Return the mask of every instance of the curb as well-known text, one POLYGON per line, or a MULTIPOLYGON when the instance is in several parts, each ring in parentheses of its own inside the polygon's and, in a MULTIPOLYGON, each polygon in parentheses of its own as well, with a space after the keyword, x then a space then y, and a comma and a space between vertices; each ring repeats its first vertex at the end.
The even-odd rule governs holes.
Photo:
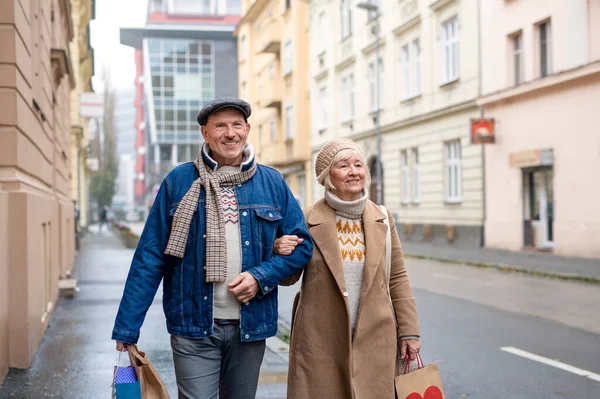
POLYGON ((497 270, 503 272, 512 272, 524 274, 537 277, 556 279, 567 281, 573 281, 600 285, 600 278, 596 277, 574 274, 563 273, 551 271, 538 271, 524 268, 512 265, 498 263, 484 262, 476 262, 464 260, 455 260, 439 257, 407 252, 403 254, 407 257, 418 259, 439 261, 439 262, 457 265, 465 265, 475 267, 497 270))

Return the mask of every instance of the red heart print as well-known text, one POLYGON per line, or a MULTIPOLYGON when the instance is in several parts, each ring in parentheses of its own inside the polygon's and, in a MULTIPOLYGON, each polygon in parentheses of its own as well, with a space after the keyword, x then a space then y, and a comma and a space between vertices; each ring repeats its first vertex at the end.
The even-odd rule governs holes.
POLYGON ((405 398, 408 399, 443 399, 443 396, 439 388, 435 386, 432 386, 428 387, 424 394, 424 396, 422 396, 418 393, 414 392, 410 394, 405 398))

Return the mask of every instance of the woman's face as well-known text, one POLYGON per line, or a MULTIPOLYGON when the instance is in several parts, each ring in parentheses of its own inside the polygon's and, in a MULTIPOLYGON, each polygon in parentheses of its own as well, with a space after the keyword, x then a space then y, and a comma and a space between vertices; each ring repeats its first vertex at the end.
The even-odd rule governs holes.
POLYGON ((330 178, 335 190, 331 190, 336 196, 345 201, 352 201, 360 198, 364 188, 366 172, 361 155, 354 154, 347 158, 339 161, 330 168, 330 178))

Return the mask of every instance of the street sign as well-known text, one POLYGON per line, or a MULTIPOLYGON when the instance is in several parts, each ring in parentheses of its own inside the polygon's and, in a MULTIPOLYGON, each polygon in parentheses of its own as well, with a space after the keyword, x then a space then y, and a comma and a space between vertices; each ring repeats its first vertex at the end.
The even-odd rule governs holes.
POLYGON ((481 118, 479 119, 471 119, 471 144, 478 144, 495 143, 495 123, 494 119, 485 119, 481 118))
POLYGON ((80 95, 80 108, 79 112, 81 117, 90 118, 102 118, 104 113, 104 95, 92 92, 85 92, 80 95))

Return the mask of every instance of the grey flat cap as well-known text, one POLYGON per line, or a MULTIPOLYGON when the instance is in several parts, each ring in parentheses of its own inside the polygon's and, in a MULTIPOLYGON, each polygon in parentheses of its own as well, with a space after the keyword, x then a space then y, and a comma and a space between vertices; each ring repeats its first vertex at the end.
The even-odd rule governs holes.
POLYGON ((202 126, 206 125, 209 116, 214 113, 225 108, 234 108, 239 110, 243 114, 246 121, 250 117, 251 113, 251 108, 250 104, 243 100, 235 98, 227 97, 223 97, 214 100, 210 102, 203 107, 198 114, 197 119, 198 123, 202 126))

